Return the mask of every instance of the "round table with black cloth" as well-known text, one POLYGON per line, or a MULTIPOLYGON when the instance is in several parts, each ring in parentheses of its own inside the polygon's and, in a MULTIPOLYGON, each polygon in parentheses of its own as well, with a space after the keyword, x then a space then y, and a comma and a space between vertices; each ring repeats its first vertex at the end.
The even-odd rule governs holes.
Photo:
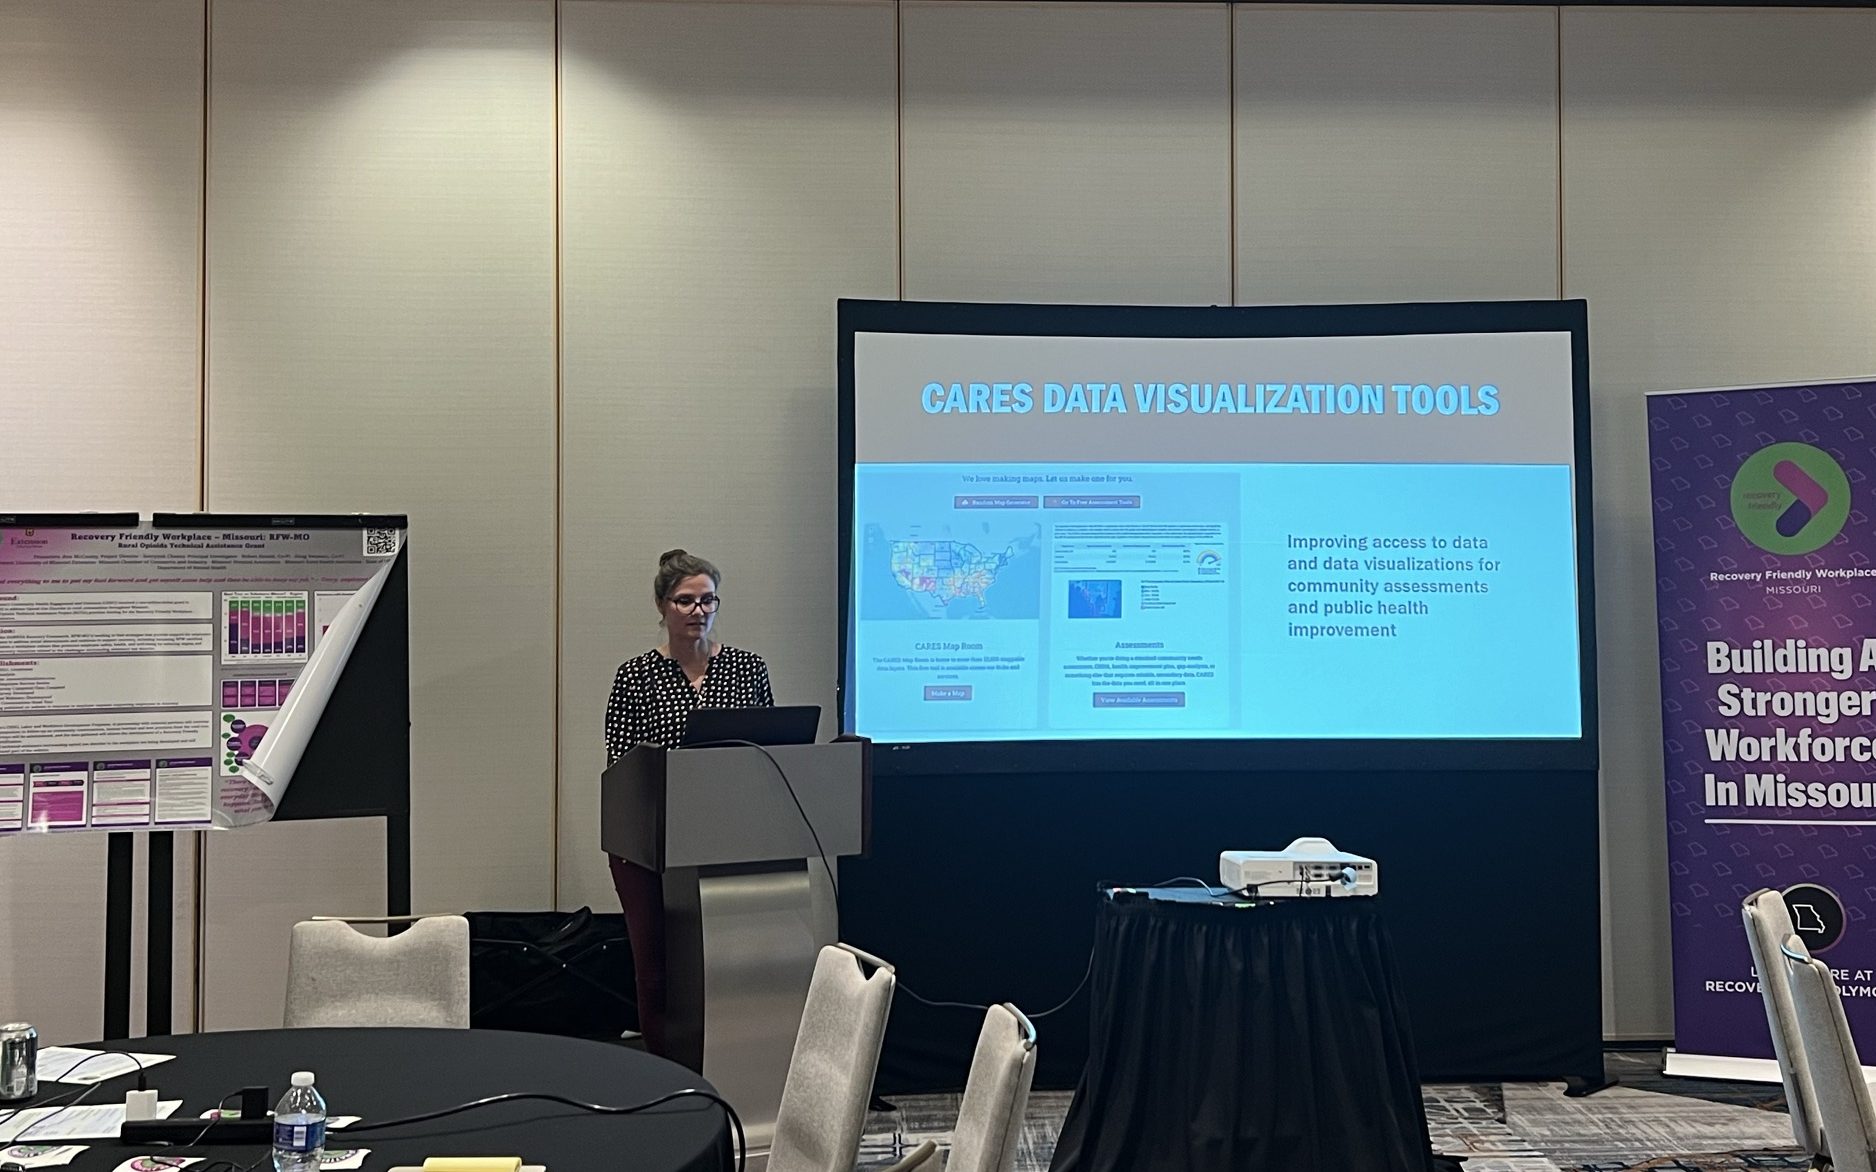
MULTIPOLYGON (((682 1066, 615 1044, 519 1032, 410 1028, 308 1029, 195 1034, 90 1044, 92 1048, 174 1054, 175 1060, 150 1068, 146 1079, 162 1100, 182 1100, 172 1119, 194 1118, 245 1086, 265 1086, 276 1102, 296 1070, 311 1070, 331 1114, 363 1116, 355 1128, 507 1092, 546 1092, 609 1106, 634 1105, 686 1087, 709 1090, 709 1084, 682 1066)), ((365 1172, 421 1163, 430 1156, 514 1156, 556 1172, 726 1172, 734 1165, 732 1140, 723 1108, 703 1098, 686 1098, 638 1114, 601 1116, 540 1100, 498 1104, 434 1120, 377 1131, 328 1130, 327 1150, 369 1148, 365 1172)), ((171 1147, 92 1140, 70 1167, 78 1172, 108 1172, 132 1156, 175 1153, 272 1172, 265 1145, 171 1147)), ((135 1084, 134 1073, 101 1084, 84 1103, 118 1103, 135 1084)), ((64 1096, 78 1087, 42 1082, 36 1102, 64 1096)))
POLYGON ((1104 891, 1099 906, 1093 963, 1089 1058, 1055 1149, 1051 1172, 1231 1172, 1332 1170, 1430 1172, 1432 1160, 1416 1060, 1380 908, 1369 897, 1242 901, 1198 888, 1104 891))

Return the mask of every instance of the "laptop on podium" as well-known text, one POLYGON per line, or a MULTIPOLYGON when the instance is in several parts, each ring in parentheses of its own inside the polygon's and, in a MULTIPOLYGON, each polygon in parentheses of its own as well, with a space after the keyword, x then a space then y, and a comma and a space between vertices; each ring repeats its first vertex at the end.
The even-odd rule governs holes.
POLYGON ((689 715, 681 747, 691 748, 712 745, 743 743, 765 746, 802 745, 813 744, 822 712, 819 705, 735 708, 698 708, 689 715))

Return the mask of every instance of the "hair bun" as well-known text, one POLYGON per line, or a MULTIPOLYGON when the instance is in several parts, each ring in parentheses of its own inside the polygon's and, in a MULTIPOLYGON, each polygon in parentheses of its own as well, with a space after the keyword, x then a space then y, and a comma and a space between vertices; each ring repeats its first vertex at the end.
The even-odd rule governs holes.
POLYGON ((659 559, 659 564, 662 565, 670 562, 676 559, 687 556, 687 551, 681 548, 677 548, 664 552, 659 559))

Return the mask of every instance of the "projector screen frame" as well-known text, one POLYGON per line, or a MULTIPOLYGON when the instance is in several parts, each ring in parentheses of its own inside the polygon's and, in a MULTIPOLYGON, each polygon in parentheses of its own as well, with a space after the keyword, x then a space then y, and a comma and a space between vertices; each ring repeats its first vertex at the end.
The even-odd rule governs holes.
POLYGON ((900 742, 878 741, 873 761, 879 775, 928 775, 948 773, 1063 773, 1186 770, 1213 772, 1253 770, 1342 771, 1377 767, 1418 772, 1493 770, 1596 770, 1598 763, 1592 480, 1591 474, 1587 303, 1582 299, 1224 307, 927 302, 842 299, 838 300, 837 567, 838 644, 836 704, 841 733, 852 733, 853 575, 855 440, 854 335, 872 333, 1042 337, 1202 338, 1363 337, 1405 335, 1544 332, 1570 335, 1572 375, 1572 466, 1581 735, 1561 738, 1398 739, 1158 738, 900 742))

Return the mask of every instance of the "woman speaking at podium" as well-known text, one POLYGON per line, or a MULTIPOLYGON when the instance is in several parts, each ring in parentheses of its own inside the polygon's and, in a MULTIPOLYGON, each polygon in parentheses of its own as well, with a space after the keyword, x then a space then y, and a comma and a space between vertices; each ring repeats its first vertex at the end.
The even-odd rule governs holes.
MULTIPOLYGON (((689 714, 697 708, 772 707, 774 703, 766 664, 757 654, 712 641, 711 631, 721 600, 717 591, 722 577, 714 565, 679 548, 661 555, 653 584, 664 637, 660 645, 619 666, 606 710, 605 731, 608 767, 638 743, 670 748, 682 743, 689 714)), ((634 963, 640 1025, 649 1052, 666 1055, 665 927, 661 880, 657 873, 616 856, 609 856, 612 877, 625 914, 634 963)))

